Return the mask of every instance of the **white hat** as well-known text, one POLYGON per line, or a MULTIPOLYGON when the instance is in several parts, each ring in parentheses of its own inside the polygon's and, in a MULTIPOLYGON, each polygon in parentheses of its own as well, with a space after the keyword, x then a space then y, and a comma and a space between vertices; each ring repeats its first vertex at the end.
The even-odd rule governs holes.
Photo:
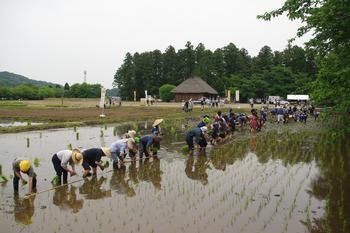
POLYGON ((202 132, 207 132, 208 130, 209 129, 205 126, 204 126, 200 128, 202 132))

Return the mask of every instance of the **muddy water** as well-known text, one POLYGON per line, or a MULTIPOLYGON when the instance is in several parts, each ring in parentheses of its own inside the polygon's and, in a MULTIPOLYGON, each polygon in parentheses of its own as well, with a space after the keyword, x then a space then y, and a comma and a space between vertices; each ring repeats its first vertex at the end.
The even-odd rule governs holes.
MULTIPOLYGON (((184 156, 181 151, 184 129, 188 128, 190 123, 180 123, 170 124, 165 122, 163 130, 165 137, 157 158, 128 163, 116 170, 108 169, 96 177, 79 181, 80 177, 70 177, 68 181, 78 181, 72 185, 40 194, 28 200, 12 196, 12 182, 1 185, 0 226, 1 232, 170 232, 339 232, 349 232, 350 212, 350 188, 349 143, 344 139, 333 139, 332 135, 314 132, 318 125, 295 125, 272 127, 264 132, 257 134, 245 132, 235 132, 233 143, 214 148, 208 148, 206 155, 184 156)), ((40 161, 35 170, 38 175, 38 191, 51 188, 50 180, 55 175, 51 162, 52 154, 71 145, 75 147, 86 148, 109 145, 128 129, 135 128, 149 132, 149 124, 115 126, 108 126, 53 130, 46 131, 0 135, 0 157, 3 168, 3 174, 9 176, 11 172, 11 162, 15 156, 25 156, 33 160, 38 157, 40 161)), ((26 186, 20 190, 21 196, 26 193, 26 186)), ((82 168, 77 170, 81 174, 82 168)))

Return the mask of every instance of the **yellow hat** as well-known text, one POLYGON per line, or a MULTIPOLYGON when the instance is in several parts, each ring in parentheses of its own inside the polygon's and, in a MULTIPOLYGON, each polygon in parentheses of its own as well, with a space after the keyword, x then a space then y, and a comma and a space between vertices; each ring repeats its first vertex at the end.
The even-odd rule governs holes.
POLYGON ((29 170, 30 166, 30 162, 27 160, 22 160, 19 165, 21 171, 23 172, 27 172, 29 170))
POLYGON ((111 156, 111 149, 107 147, 101 147, 101 149, 106 156, 110 158, 111 156))
POLYGON ((79 149, 73 149, 72 154, 72 159, 74 163, 74 164, 79 165, 81 165, 83 162, 83 156, 80 151, 79 149))
POLYGON ((152 126, 155 127, 163 122, 163 119, 156 119, 153 124, 152 126))

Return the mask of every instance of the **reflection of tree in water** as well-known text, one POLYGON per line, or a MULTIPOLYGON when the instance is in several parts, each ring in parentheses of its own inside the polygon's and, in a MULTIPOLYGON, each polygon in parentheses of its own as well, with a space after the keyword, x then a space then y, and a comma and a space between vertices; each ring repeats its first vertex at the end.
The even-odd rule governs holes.
POLYGON ((140 160, 139 162, 138 177, 140 181, 144 181, 152 183, 157 190, 161 189, 161 176, 162 172, 160 168, 160 162, 159 158, 155 157, 154 156, 151 162, 150 159, 148 159, 140 160))
POLYGON ((114 170, 110 181, 110 185, 111 189, 115 190, 120 194, 124 194, 128 196, 128 197, 132 197, 136 195, 135 191, 129 184, 129 179, 126 178, 126 166, 122 164, 119 168, 115 169, 114 170))
POLYGON ((75 186, 71 185, 69 190, 68 191, 68 186, 63 186, 55 189, 54 195, 53 198, 53 204, 64 210, 68 210, 72 209, 73 214, 74 213, 78 213, 80 209, 82 209, 84 201, 80 198, 78 201, 76 192, 77 188, 75 186))
POLYGON ((249 148, 247 145, 246 141, 239 141, 241 142, 236 142, 232 145, 233 144, 223 146, 221 147, 214 148, 214 149, 211 153, 210 158, 213 165, 215 169, 226 171, 226 165, 232 165, 238 159, 242 159, 249 152, 249 148))
POLYGON ((189 156, 186 162, 185 172, 188 178, 200 181, 203 185, 207 185, 208 183, 208 174, 206 173, 206 169, 210 168, 209 163, 208 165, 209 160, 208 160, 207 156, 203 155, 199 156, 198 156, 196 161, 195 162, 194 156, 189 156))
POLYGON ((310 232, 332 232, 343 233, 350 232, 350 160, 350 145, 347 137, 336 139, 334 140, 330 134, 326 134, 321 136, 319 141, 316 145, 318 155, 316 159, 321 171, 315 179, 311 182, 310 187, 309 194, 319 199, 324 200, 326 204, 324 216, 318 219, 313 219, 310 221, 312 224, 305 222, 310 232))
POLYGON ((22 224, 26 225, 30 225, 32 222, 32 220, 31 219, 34 214, 35 209, 34 205, 35 195, 34 195, 27 199, 21 198, 17 195, 19 194, 15 194, 14 197, 14 211, 15 221, 22 224))
POLYGON ((90 180, 86 178, 83 184, 79 189, 80 193, 83 194, 84 194, 86 199, 101 199, 107 197, 111 197, 111 190, 105 190, 101 188, 102 184, 106 181, 106 178, 105 177, 101 177, 98 179, 97 180, 97 176, 93 176, 90 180))

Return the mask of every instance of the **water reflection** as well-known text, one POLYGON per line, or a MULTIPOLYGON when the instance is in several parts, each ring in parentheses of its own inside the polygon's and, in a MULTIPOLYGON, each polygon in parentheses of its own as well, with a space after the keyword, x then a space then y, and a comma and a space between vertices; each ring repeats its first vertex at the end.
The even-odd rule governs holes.
POLYGON ((119 194, 125 195, 129 197, 132 197, 136 195, 136 193, 134 189, 129 183, 129 179, 127 179, 126 174, 126 166, 123 164, 121 164, 118 168, 114 169, 113 172, 110 182, 110 186, 112 190, 114 190, 119 194))
POLYGON ((163 172, 161 171, 160 166, 160 162, 159 158, 155 157, 152 158, 154 159, 148 159, 140 160, 139 163, 138 177, 140 181, 142 181, 151 182, 153 185, 157 190, 161 189, 161 176, 163 172))
POLYGON ((55 191, 53 197, 53 204, 57 206, 62 210, 72 210, 73 213, 77 213, 83 208, 84 200, 82 199, 77 199, 77 195, 76 193, 77 189, 74 185, 70 185, 70 189, 68 186, 63 186, 55 189, 55 191))
POLYGON ((32 223, 32 218, 34 214, 35 209, 34 205, 35 195, 34 195, 27 199, 18 197, 18 194, 15 194, 14 197, 14 213, 15 221, 24 225, 28 225, 32 223))
POLYGON ((198 155, 195 160, 195 156, 189 156, 187 160, 186 159, 185 172, 187 176, 187 177, 193 180, 197 180, 201 182, 204 186, 208 184, 208 175, 206 171, 206 170, 210 168, 209 164, 209 160, 206 155, 198 155))
POLYGON ((310 232, 336 232, 343 233, 350 232, 350 163, 350 146, 348 142, 348 137, 334 139, 331 134, 321 136, 316 148, 319 153, 317 158, 321 171, 311 182, 309 193, 317 199, 321 199, 326 201, 325 213, 323 217, 310 219, 305 224, 310 232))
POLYGON ((106 190, 101 187, 103 183, 108 179, 104 177, 103 176, 98 179, 97 176, 93 176, 90 180, 87 178, 85 179, 83 184, 82 185, 79 189, 80 193, 84 195, 86 199, 93 199, 93 200, 106 198, 107 197, 111 197, 111 190, 106 190))

